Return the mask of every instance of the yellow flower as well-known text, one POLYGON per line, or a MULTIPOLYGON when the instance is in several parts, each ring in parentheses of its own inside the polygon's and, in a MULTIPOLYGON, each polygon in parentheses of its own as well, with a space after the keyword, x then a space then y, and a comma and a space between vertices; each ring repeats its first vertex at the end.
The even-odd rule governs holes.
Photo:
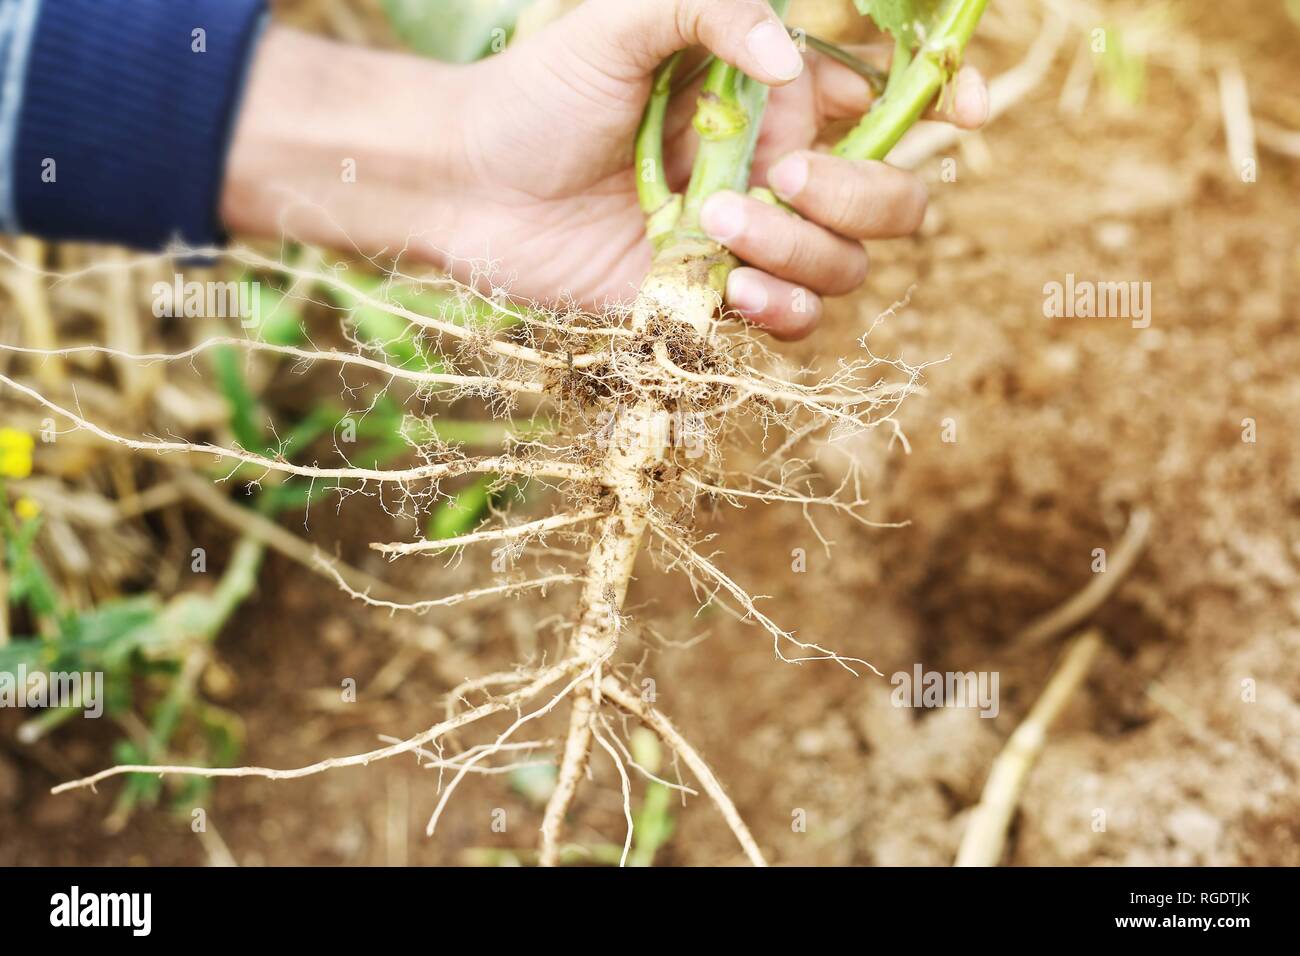
POLYGON ((19 519, 25 522, 33 520, 41 514, 42 510, 40 503, 28 497, 22 497, 15 504, 15 513, 19 519))
POLYGON ((0 477, 21 479, 30 476, 32 469, 32 456, 34 445, 34 437, 24 432, 7 427, 0 429, 0 477))

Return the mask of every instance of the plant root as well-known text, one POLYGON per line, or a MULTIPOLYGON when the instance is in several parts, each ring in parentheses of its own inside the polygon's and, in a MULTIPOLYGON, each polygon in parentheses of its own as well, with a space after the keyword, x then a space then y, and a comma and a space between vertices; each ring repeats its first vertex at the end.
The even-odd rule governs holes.
POLYGON ((1027 717, 1015 730, 993 764, 979 802, 971 816, 956 858, 955 866, 997 866, 1004 852, 1007 834, 1027 778, 1045 745, 1047 736, 1058 717, 1088 673, 1103 644, 1102 634, 1094 629, 1079 636, 1065 652, 1059 665, 1027 717))
POLYGON ((715 804, 752 865, 762 867, 768 865, 744 820, 709 765, 698 752, 680 733, 664 714, 643 702, 636 693, 612 676, 607 676, 601 683, 602 693, 619 707, 639 720, 659 737, 664 744, 677 754, 695 775, 702 788, 715 804))
POLYGON ((560 837, 565 817, 576 793, 578 785, 588 765, 593 734, 593 717, 598 704, 594 697, 599 683, 593 681, 578 690, 571 712, 569 731, 566 740, 555 788, 546 805, 541 830, 540 865, 550 867, 558 865, 560 858, 560 837))
POLYGON ((1151 528, 1152 518, 1148 510, 1140 507, 1131 514, 1129 524, 1104 573, 1096 574, 1088 585, 1065 602, 1030 623, 1013 639, 1013 643, 1028 648, 1040 646, 1076 628, 1089 618, 1114 592, 1124 580, 1142 554, 1151 528))
MULTIPOLYGON (((522 440, 507 434, 501 453, 472 457, 438 439, 404 437, 419 460, 408 467, 376 468, 293 462, 284 454, 174 438, 132 437, 94 421, 78 404, 59 403, 16 376, 0 374, 0 384, 104 441, 141 453, 210 456, 229 464, 232 477, 255 485, 274 474, 325 482, 340 495, 375 494, 387 509, 395 488, 400 516, 420 515, 445 496, 442 482, 470 474, 545 485, 560 497, 563 505, 548 517, 515 523, 497 511, 484 525, 449 538, 371 544, 390 558, 429 553, 455 561, 469 548, 486 545, 510 560, 546 557, 562 562, 527 576, 512 571, 495 584, 428 600, 397 600, 369 576, 306 551, 296 539, 259 523, 267 542, 330 578, 349 596, 383 610, 422 613, 480 598, 505 597, 576 583, 580 592, 569 618, 565 659, 551 667, 494 674, 464 682, 447 695, 445 719, 417 736, 362 754, 332 758, 296 769, 123 765, 54 788, 57 794, 126 773, 291 779, 408 753, 452 776, 441 791, 426 828, 430 834, 466 774, 502 771, 490 758, 518 750, 510 735, 570 700, 569 730, 558 763, 557 783, 540 823, 539 862, 553 866, 564 859, 563 827, 597 744, 614 759, 631 828, 628 766, 646 774, 602 729, 604 700, 644 722, 692 770, 753 864, 764 865, 762 853, 711 769, 674 726, 607 671, 627 623, 624 608, 635 565, 649 531, 668 566, 683 569, 698 595, 772 635, 776 658, 791 662, 831 660, 855 674, 872 665, 800 639, 758 610, 753 597, 695 544, 694 516, 702 496, 731 503, 787 503, 799 506, 824 547, 831 547, 812 519, 812 510, 828 509, 868 527, 891 527, 868 520, 856 470, 829 494, 821 494, 797 446, 819 440, 831 441, 890 421, 901 400, 918 390, 919 368, 881 360, 866 347, 866 358, 842 360, 830 376, 776 375, 759 367, 774 364, 767 346, 751 333, 713 334, 728 319, 710 282, 731 259, 716 243, 700 241, 664 248, 636 302, 592 315, 516 305, 446 279, 392 278, 452 293, 453 301, 512 320, 508 331, 415 312, 380 295, 360 292, 319 257, 310 265, 280 263, 245 249, 208 250, 249 268, 280 273, 293 281, 289 294, 307 298, 312 287, 325 287, 408 323, 420 347, 440 360, 428 370, 394 366, 378 345, 347 335, 355 351, 277 345, 238 336, 214 337, 177 352, 124 351, 91 345, 51 348, 2 346, 29 359, 100 355, 112 362, 185 364, 216 348, 240 348, 249 359, 337 368, 346 395, 366 381, 401 390, 409 402, 476 400, 496 416, 510 419, 521 401, 554 410, 553 425, 522 440), (740 433, 765 441, 771 431, 780 439, 762 462, 739 477, 722 468, 724 447, 740 433), (461 730, 511 710, 517 719, 493 741, 443 755, 444 745, 461 730), (577 552, 551 546, 555 537, 581 544, 577 552), (585 558, 582 569, 562 566, 575 553, 585 558), (564 686, 539 705, 534 700, 562 681, 564 686), (472 707, 466 695, 490 695, 472 707)), ((228 520, 238 516, 211 495, 201 495, 187 475, 195 497, 228 520)), ((157 256, 120 260, 115 268, 151 268, 157 256)))
POLYGON ((112 777, 130 773, 208 777, 260 777, 270 779, 297 779, 344 767, 365 766, 373 762, 416 751, 450 733, 491 716, 519 706, 572 672, 575 662, 567 661, 541 671, 523 688, 443 721, 415 736, 382 748, 355 755, 329 758, 303 767, 292 769, 279 769, 251 766, 230 768, 175 765, 119 765, 86 777, 60 784, 51 789, 52 795, 87 787, 94 789, 99 782, 112 777))

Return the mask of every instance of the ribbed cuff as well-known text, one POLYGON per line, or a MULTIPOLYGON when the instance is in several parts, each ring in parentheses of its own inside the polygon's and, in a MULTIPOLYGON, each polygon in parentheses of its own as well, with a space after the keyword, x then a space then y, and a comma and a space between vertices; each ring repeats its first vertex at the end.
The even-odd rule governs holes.
POLYGON ((226 155, 248 63, 265 15, 265 0, 43 0, 29 54, 11 170, 17 221, 21 230, 53 239, 101 240, 154 250, 178 241, 192 248, 218 243, 222 237, 218 208, 226 155))

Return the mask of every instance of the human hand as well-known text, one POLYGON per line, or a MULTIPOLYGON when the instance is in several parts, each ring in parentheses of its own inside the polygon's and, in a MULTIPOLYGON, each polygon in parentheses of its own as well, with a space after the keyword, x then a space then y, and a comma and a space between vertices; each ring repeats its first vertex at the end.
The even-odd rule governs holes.
MULTIPOLYGON (((733 192, 714 195, 702 210, 701 225, 742 260, 726 287, 728 306, 780 338, 800 338, 817 325, 822 296, 847 293, 864 281, 868 261, 860 240, 906 236, 920 225, 927 194, 918 177, 882 163, 844 160, 809 149, 826 123, 860 116, 872 101, 868 83, 850 69, 816 53, 802 56, 766 2, 755 0, 590 0, 533 37, 481 63, 459 68, 345 47, 274 29, 255 69, 232 155, 226 202, 227 222, 239 229, 249 207, 276 207, 275 223, 310 241, 419 256, 469 279, 486 260, 499 265, 499 282, 519 297, 549 300, 568 295, 587 307, 632 296, 652 258, 637 197, 632 144, 657 66, 675 51, 699 45, 774 88, 759 140, 752 181, 769 184, 800 216, 733 192), (301 134, 275 131, 247 114, 269 111, 296 83, 316 120, 301 134), (365 150, 355 161, 355 183, 327 184, 313 172, 331 152, 365 150), (295 181, 273 171, 300 148, 295 141, 312 143, 295 181), (279 146, 279 161, 258 153, 279 146), (278 181, 282 198, 277 203, 269 191, 278 181), (364 95, 377 85, 385 96, 364 95)), ((669 186, 680 191, 689 172, 696 139, 689 123, 695 97, 688 89, 671 106, 665 136, 669 186)), ((967 67, 957 77, 948 121, 973 129, 987 117, 988 94, 977 72, 967 67)), ((269 233, 267 210, 263 208, 243 227, 269 233)), ((282 121, 302 109, 290 111, 282 101, 274 112, 282 121)), ((889 59, 885 49, 866 52, 878 62, 889 59)))

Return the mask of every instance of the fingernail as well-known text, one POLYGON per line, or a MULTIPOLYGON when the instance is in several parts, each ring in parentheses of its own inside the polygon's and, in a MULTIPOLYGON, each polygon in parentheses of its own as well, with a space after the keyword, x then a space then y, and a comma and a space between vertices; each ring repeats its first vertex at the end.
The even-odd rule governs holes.
POLYGON ((751 29, 746 39, 746 46, 762 68, 774 77, 781 80, 794 80, 803 70, 803 59, 786 30, 779 24, 771 20, 766 20, 751 29))
POLYGON ((720 192, 709 198, 700 211, 700 223, 705 232, 716 241, 726 243, 743 233, 747 219, 742 197, 735 193, 727 192, 720 192))
POLYGON ((809 166, 806 156, 796 154, 784 158, 769 170, 768 177, 769 186, 781 199, 792 200, 806 186, 809 174, 809 166))
POLYGON ((977 73, 967 72, 963 76, 956 93, 954 104, 954 113, 966 122, 976 127, 981 126, 987 121, 990 111, 990 102, 987 88, 981 77, 977 73))
POLYGON ((768 304, 768 296, 766 288, 757 276, 743 271, 736 271, 729 276, 727 287, 727 301, 730 306, 745 315, 754 316, 763 312, 768 304))

